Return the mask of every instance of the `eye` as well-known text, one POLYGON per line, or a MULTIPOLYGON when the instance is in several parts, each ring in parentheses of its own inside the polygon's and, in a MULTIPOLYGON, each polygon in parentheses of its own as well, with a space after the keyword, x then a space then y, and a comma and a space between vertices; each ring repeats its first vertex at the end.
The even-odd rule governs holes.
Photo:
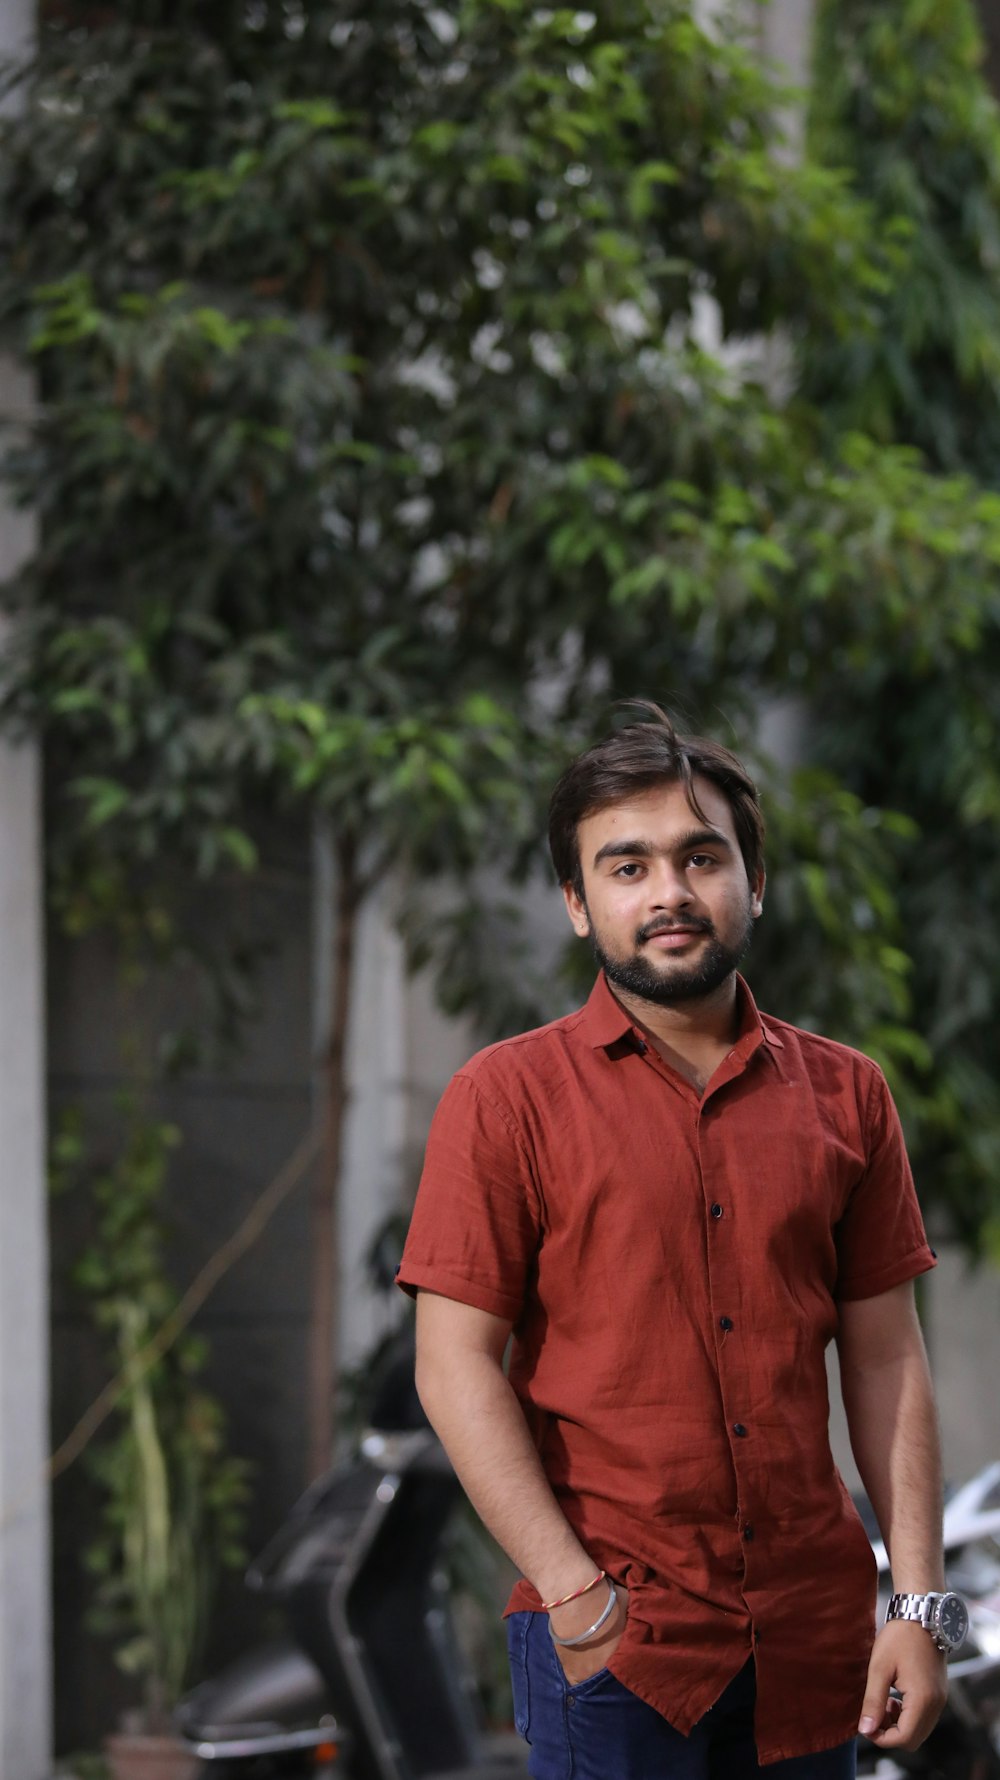
POLYGON ((700 869, 706 867, 710 867, 716 864, 715 856, 705 853, 692 853, 688 859, 688 863, 693 866, 700 869))
POLYGON ((616 877, 631 881, 634 875, 641 871, 642 867, 638 862, 630 861, 632 862, 626 862, 618 867, 613 874, 616 877))

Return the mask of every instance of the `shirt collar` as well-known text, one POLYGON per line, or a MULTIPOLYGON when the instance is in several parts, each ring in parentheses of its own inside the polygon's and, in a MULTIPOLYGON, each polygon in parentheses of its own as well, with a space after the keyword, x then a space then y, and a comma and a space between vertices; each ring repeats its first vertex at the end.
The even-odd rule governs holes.
MULTIPOLYGON (((602 970, 583 1009, 582 1035, 593 1048, 607 1048, 629 1035, 641 1037, 630 1016, 613 993, 602 970)), ((737 995, 738 1027, 736 1045, 748 1054, 762 1040, 778 1051, 784 1048, 782 1041, 771 1025, 762 1018, 750 989, 744 978, 737 972, 737 995)))

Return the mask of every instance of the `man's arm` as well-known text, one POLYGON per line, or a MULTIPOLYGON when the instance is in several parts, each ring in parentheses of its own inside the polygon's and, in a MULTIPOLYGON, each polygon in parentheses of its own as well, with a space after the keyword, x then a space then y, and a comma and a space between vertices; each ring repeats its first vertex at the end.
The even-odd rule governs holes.
MULTIPOLYGON (((544 1601, 558 1600, 591 1582, 597 1569, 567 1522, 546 1479, 517 1399, 501 1365, 511 1326, 505 1319, 422 1289, 417 1298, 417 1388, 423 1406, 480 1518, 544 1601)), ((570 1681, 580 1681, 605 1665, 621 1634, 625 1615, 625 1592, 619 1588, 619 1606, 599 1635, 577 1650, 560 1649, 559 1654, 570 1681)), ((595 1622, 609 1598, 604 1583, 551 1615, 554 1630, 562 1637, 574 1637, 595 1622)))
MULTIPOLYGON (((872 1298, 841 1303, 838 1341, 842 1391, 853 1453, 889 1553, 895 1592, 922 1593, 944 1589, 941 1464, 937 1421, 926 1354, 914 1304, 912 1281, 872 1298)), ((860 1728, 879 1748, 913 1750, 926 1738, 941 1712, 947 1693, 945 1662, 926 1630, 916 1622, 892 1621, 878 1632, 872 1654, 860 1728), (903 1696, 902 1708, 888 1698, 892 1686, 903 1696)))

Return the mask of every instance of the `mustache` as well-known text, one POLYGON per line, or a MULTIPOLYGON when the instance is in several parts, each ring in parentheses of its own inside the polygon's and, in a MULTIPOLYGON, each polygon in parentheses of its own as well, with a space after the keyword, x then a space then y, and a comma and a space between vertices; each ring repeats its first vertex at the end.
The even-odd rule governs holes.
POLYGON ((706 918, 691 916, 680 920, 668 921, 662 919, 651 921, 636 932, 636 941, 640 944, 658 934, 691 929, 711 934, 715 932, 712 922, 706 918))

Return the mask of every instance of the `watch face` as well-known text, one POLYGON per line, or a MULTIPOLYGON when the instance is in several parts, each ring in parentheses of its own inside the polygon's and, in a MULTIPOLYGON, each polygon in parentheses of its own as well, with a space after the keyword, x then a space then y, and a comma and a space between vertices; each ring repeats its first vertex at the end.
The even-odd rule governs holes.
POLYGON ((948 1593, 940 1600, 937 1616, 938 1629, 942 1638, 954 1650, 965 1640, 969 1623, 968 1612, 964 1602, 957 1594, 948 1593))

